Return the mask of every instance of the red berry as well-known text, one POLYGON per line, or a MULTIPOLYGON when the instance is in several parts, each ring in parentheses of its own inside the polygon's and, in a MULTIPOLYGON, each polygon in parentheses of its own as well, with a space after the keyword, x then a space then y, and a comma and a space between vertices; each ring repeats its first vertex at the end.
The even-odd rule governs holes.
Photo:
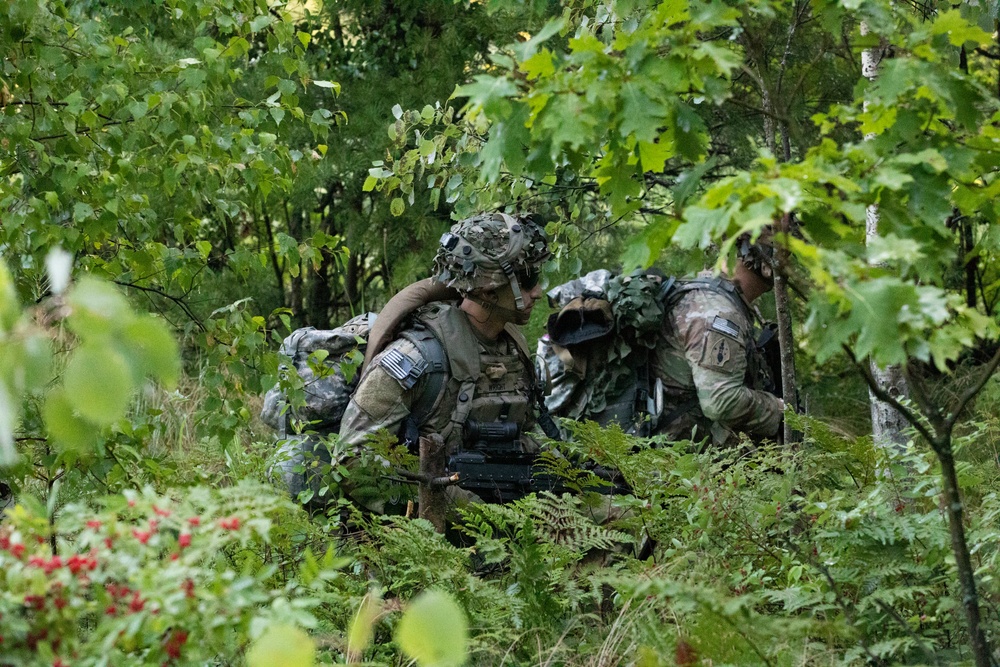
POLYGON ((141 598, 137 590, 133 595, 132 599, 129 606, 130 612, 137 613, 142 611, 145 605, 145 601, 141 598))
POLYGON ((24 543, 16 543, 11 546, 10 551, 12 555, 19 559, 23 556, 25 549, 24 543))
POLYGON ((181 548, 184 548, 190 546, 192 538, 191 533, 181 533, 178 538, 178 543, 181 548))
POLYGON ((128 503, 128 507, 133 508, 136 506, 136 501, 131 499, 129 499, 127 505, 128 503))
POLYGON ((105 610, 105 614, 109 616, 115 616, 116 614, 116 607, 113 605, 109 605, 105 610))
POLYGON ((140 543, 145 545, 149 540, 151 536, 151 532, 147 531, 141 531, 135 528, 132 532, 133 535, 140 543))
POLYGON ((41 610, 44 608, 45 600, 44 596, 30 595, 24 596, 24 604, 28 607, 37 610, 41 610))
POLYGON ((197 526, 200 525, 201 521, 200 517, 196 516, 195 516, 188 518, 188 523, 193 526, 197 526))
POLYGON ((237 530, 240 526, 240 521, 239 517, 231 516, 231 517, 220 519, 218 523, 219 527, 226 530, 237 530))
POLYGON ((164 650, 170 658, 176 659, 180 657, 182 647, 187 642, 188 634, 185 630, 174 629, 166 640, 164 646, 164 650))
POLYGON ((169 510, 160 508, 153 504, 152 508, 154 512, 158 515, 163 517, 167 517, 171 515, 171 513, 169 510))
POLYGON ((104 543, 106 547, 106 548, 111 549, 113 544, 113 539, 110 537, 104 539, 104 543))
POLYGON ((101 521, 97 520, 89 520, 86 524, 87 527, 93 529, 99 529, 102 525, 101 521))

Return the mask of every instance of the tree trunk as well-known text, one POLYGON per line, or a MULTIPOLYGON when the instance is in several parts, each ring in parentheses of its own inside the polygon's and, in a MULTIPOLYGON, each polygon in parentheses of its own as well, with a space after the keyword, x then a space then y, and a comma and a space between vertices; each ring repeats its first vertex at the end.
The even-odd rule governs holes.
MULTIPOLYGON (((782 382, 782 399, 789 408, 796 409, 798 404, 794 353, 794 340, 786 271, 790 261, 790 253, 787 247, 787 235, 790 223, 790 214, 782 217, 776 245, 774 289, 779 342, 782 382)), ((783 420, 783 444, 794 445, 799 441, 798 435, 787 421, 783 420)))
POLYGON ((945 499, 953 552, 956 558, 956 562, 962 594, 962 605, 966 616, 972 651, 977 667, 988 667, 992 664, 989 647, 982 628, 974 573, 964 532, 963 517, 963 506, 950 441, 938 445, 936 449, 942 468, 942 475, 945 487, 945 499))
MULTIPOLYGON (((890 405, 881 401, 870 391, 872 430, 874 442, 879 447, 903 447, 906 441, 904 431, 907 425, 905 418, 890 405)), ((873 376, 880 387, 892 396, 898 398, 906 397, 908 393, 904 376, 900 367, 890 366, 883 369, 872 363, 871 367, 873 376)), ((872 81, 877 78, 879 65, 882 55, 882 47, 865 49, 862 53, 862 75, 872 81)), ((866 240, 869 244, 878 235, 879 214, 877 205, 872 204, 866 211, 866 240)), ((867 23, 863 21, 860 27, 861 34, 866 35, 870 32, 867 23)), ((867 135, 864 139, 872 139, 874 135, 867 135)))
POLYGON ((431 522, 437 532, 441 533, 445 531, 447 507, 447 495, 445 485, 439 482, 445 477, 446 463, 446 448, 443 438, 436 433, 419 439, 419 447, 420 461, 419 467, 420 477, 418 496, 419 508, 419 517, 431 522))

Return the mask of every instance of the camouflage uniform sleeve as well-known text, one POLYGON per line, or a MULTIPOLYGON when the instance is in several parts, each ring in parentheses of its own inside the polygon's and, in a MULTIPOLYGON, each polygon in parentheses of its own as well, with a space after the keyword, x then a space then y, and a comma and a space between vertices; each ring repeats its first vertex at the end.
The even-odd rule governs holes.
POLYGON ((687 297, 680 305, 685 323, 681 329, 685 346, 685 355, 690 367, 701 410, 705 417, 733 431, 742 431, 752 436, 771 437, 777 433, 782 414, 780 399, 766 392, 746 387, 747 355, 744 342, 751 338, 752 325, 726 296, 700 290, 687 297))
POLYGON ((409 416, 415 397, 423 387, 427 376, 421 376, 413 387, 406 388, 406 381, 398 378, 383 362, 387 355, 402 355, 413 362, 418 363, 423 361, 422 355, 410 341, 398 338, 372 360, 371 364, 351 398, 341 423, 340 434, 341 442, 348 445, 363 445, 372 435, 384 428, 392 435, 398 435, 404 421, 409 416))

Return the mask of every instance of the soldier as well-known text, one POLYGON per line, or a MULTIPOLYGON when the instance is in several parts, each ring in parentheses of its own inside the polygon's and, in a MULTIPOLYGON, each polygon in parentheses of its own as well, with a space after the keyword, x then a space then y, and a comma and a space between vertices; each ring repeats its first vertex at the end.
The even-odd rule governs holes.
POLYGON ((549 298, 577 297, 549 320, 549 334, 539 343, 540 373, 547 383, 546 403, 554 415, 579 419, 592 419, 600 423, 617 422, 627 431, 641 435, 664 434, 671 439, 710 440, 718 446, 732 441, 733 432, 744 432, 756 439, 776 436, 784 406, 782 400, 764 390, 769 378, 754 333, 753 301, 772 287, 771 266, 767 256, 771 246, 765 242, 754 244, 742 238, 737 246, 740 258, 732 278, 706 276, 674 282, 655 270, 610 279, 602 274, 603 286, 580 290, 572 283, 566 284, 566 295, 551 290, 549 298))
POLYGON ((653 375, 663 383, 665 413, 659 417, 658 431, 673 439, 689 438, 699 440, 708 437, 717 445, 730 443, 734 432, 743 432, 755 439, 770 438, 778 434, 785 402, 763 389, 767 376, 754 333, 755 318, 751 304, 774 286, 770 257, 771 245, 763 241, 753 245, 744 237, 738 244, 739 258, 731 279, 723 277, 701 278, 677 285, 663 324, 661 339, 654 352, 653 375))
POLYGON ((526 452, 538 449, 528 432, 535 426, 537 396, 533 370, 523 335, 515 325, 527 323, 535 302, 541 297, 540 268, 549 255, 543 230, 530 217, 496 213, 478 215, 460 222, 443 235, 435 260, 435 280, 456 290, 461 297, 458 301, 437 301, 419 308, 397 337, 365 366, 365 373, 346 410, 340 429, 341 443, 350 446, 363 446, 371 436, 382 429, 413 445, 421 435, 440 434, 450 454, 460 449, 471 433, 499 434, 512 442, 507 444, 526 452))

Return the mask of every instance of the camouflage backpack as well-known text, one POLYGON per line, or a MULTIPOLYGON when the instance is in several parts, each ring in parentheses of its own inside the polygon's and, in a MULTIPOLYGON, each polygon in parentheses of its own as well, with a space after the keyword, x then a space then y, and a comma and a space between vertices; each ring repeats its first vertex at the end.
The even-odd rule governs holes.
POLYGON ((537 354, 540 361, 536 369, 547 386, 545 406, 556 416, 592 420, 604 425, 615 422, 628 432, 643 435, 650 433, 663 409, 662 383, 650 377, 649 359, 664 312, 664 301, 674 284, 673 279, 643 272, 618 277, 605 270, 597 270, 548 291, 550 305, 561 308, 549 318, 546 334, 539 341, 537 354))
MULTIPOLYGON (((349 401, 371 359, 393 340, 400 325, 418 308, 430 302, 458 298, 457 291, 428 279, 409 286, 396 295, 378 315, 371 312, 357 316, 330 331, 308 327, 297 329, 284 339, 279 352, 291 362, 280 368, 283 379, 266 393, 260 418, 280 434, 277 472, 294 498, 307 487, 317 491, 321 482, 319 476, 303 473, 312 459, 329 465, 331 458, 322 438, 338 432, 349 401), (285 388, 302 389, 289 393, 302 401, 290 403, 285 388)), ((415 415, 428 411, 444 387, 446 355, 441 343, 434 337, 408 337, 408 332, 403 332, 418 348, 429 364, 430 382, 426 393, 414 408, 415 415)))

